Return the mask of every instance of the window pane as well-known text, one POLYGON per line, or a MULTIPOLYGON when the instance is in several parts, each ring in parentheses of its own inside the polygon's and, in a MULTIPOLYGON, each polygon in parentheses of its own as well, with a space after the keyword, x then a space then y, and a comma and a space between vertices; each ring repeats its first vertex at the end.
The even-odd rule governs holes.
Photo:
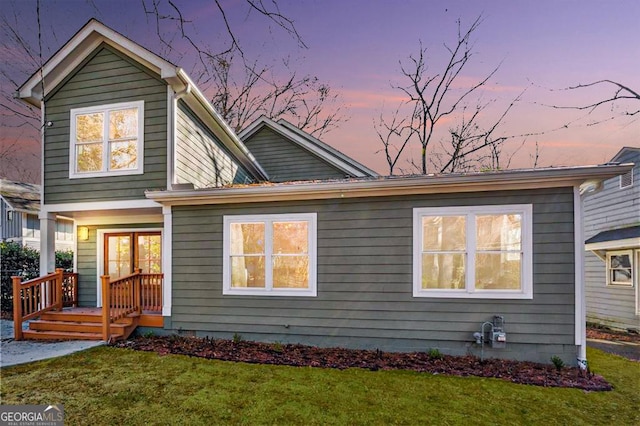
POLYGON ((138 108, 132 108, 123 110, 111 111, 109 115, 109 140, 128 138, 137 138, 138 134, 138 108))
POLYGON ((95 142, 104 140, 103 134, 104 128, 104 113, 94 113, 92 114, 84 114, 76 116, 76 142, 95 142))
POLYGON ((519 251, 521 246, 521 214, 504 214, 502 215, 480 215, 476 217, 477 237, 477 250, 512 250, 519 251))
POLYGON ((125 276, 130 274, 132 270, 131 265, 131 240, 130 236, 109 235, 107 239, 108 251, 108 258, 107 273, 112 281, 120 277, 125 276))
POLYGON ((114 142, 110 142, 110 170, 133 169, 137 168, 137 140, 127 140, 129 141, 114 142))
POLYGON ((83 172, 102 171, 102 161, 103 147, 102 143, 97 143, 95 144, 84 144, 76 146, 76 150, 77 172, 83 172))
POLYGON ((465 255, 454 253, 452 254, 422 254, 422 289, 465 289, 465 255))
POLYGON ((621 283, 631 283, 631 269, 616 269, 612 270, 612 282, 621 283))
POLYGON ((308 256, 274 256, 273 261, 273 288, 308 288, 309 278, 309 261, 308 256))
POLYGON ((631 267, 631 256, 627 254, 622 254, 618 255, 612 255, 610 256, 610 260, 611 268, 626 268, 630 269, 631 267))
POLYGON ((265 288, 265 256, 231 256, 231 287, 252 287, 265 288))
POLYGON ((308 251, 308 224, 305 220, 300 222, 273 222, 273 254, 306 254, 308 251))
POLYGON ((231 255, 254 254, 264 254, 265 227, 264 223, 231 223, 230 250, 231 255))
POLYGON ((423 251, 464 251, 466 247, 465 228, 465 216, 422 216, 423 236, 423 251))
POLYGON ((518 253, 478 253, 475 258, 476 260, 476 281, 475 285, 477 289, 518 290, 521 288, 521 255, 518 253))
POLYGON ((138 235, 136 259, 136 264, 138 268, 141 268, 143 273, 162 273, 161 236, 159 235, 138 235))

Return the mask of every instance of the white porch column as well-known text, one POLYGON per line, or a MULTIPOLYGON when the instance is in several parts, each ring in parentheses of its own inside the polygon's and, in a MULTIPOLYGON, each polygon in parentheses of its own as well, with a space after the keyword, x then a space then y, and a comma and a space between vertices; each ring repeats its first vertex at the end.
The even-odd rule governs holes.
POLYGON ((40 275, 42 276, 55 271, 55 242, 56 220, 56 213, 47 213, 41 212, 39 216, 40 222, 40 275))

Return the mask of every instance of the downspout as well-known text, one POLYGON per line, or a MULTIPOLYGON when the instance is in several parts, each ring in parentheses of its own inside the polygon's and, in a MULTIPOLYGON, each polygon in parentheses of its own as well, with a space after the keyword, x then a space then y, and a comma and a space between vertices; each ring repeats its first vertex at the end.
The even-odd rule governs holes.
POLYGON ((586 341, 586 302, 584 282, 584 240, 583 217, 583 205, 582 192, 580 186, 574 186, 574 246, 575 256, 574 260, 575 274, 575 300, 574 304, 575 308, 575 344, 577 348, 577 362, 580 369, 587 370, 586 341))

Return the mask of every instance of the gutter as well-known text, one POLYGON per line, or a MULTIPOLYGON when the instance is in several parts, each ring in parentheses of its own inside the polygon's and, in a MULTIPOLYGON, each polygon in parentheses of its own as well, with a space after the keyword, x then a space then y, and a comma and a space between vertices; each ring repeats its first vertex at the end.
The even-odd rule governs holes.
POLYGON ((462 175, 422 176, 379 178, 339 181, 326 181, 253 185, 193 190, 153 191, 146 192, 147 198, 166 205, 193 205, 298 200, 345 198, 452 193, 568 187, 580 186, 585 181, 597 179, 606 179, 625 173, 632 168, 633 164, 590 166, 511 171, 462 175))

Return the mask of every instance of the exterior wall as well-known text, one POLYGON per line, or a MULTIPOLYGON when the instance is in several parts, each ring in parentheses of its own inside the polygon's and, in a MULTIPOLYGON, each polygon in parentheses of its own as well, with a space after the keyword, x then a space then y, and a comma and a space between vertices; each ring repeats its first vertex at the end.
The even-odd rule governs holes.
POLYGON ((0 221, 1 229, 0 240, 8 240, 22 237, 22 213, 14 211, 12 215, 12 220, 8 220, 8 211, 11 210, 4 200, 0 198, 0 221))
POLYGON ((327 179, 345 178, 345 173, 290 141, 286 138, 265 127, 248 139, 243 141, 270 177, 270 181, 277 182, 300 180, 327 179))
POLYGON ((168 330, 228 338, 237 333, 250 340, 294 342, 323 346, 337 346, 402 351, 427 350, 432 347, 451 354, 479 353, 479 348, 472 344, 472 334, 496 314, 504 315, 508 342, 506 349, 496 350, 485 348, 485 356, 524 359, 546 362, 555 354, 574 365, 576 353, 575 338, 574 296, 575 288, 573 202, 572 188, 524 191, 286 202, 243 205, 173 206, 173 255, 172 318, 164 324, 168 330), (533 300, 459 299, 413 298, 412 293, 412 208, 464 205, 515 204, 533 203, 533 300), (302 213, 317 212, 318 297, 222 296, 222 266, 223 216, 237 214, 302 213))
POLYGON ((143 199, 145 189, 165 189, 167 168, 167 89, 165 83, 149 71, 103 44, 46 99, 46 119, 54 125, 45 129, 44 156, 44 200, 45 204, 92 201, 143 199), (123 176, 73 179, 69 179, 70 117, 70 109, 138 100, 144 100, 144 174, 123 176))
POLYGON ((176 158, 175 163, 176 183, 192 183, 197 188, 217 187, 234 183, 247 183, 252 181, 249 175, 226 150, 219 141, 196 117, 182 101, 179 101, 177 112, 176 141, 176 158))
MULTIPOLYGON (((619 188, 620 178, 616 177, 605 181, 600 192, 585 197, 584 208, 585 239, 588 239, 601 232, 640 224, 640 152, 628 152, 617 161, 635 163, 633 185, 624 189, 619 188)), ((587 251, 585 257, 585 273, 587 320, 596 323, 622 329, 634 328, 640 330, 640 317, 636 313, 637 284, 633 287, 606 286, 606 263, 591 252, 587 251)))
POLYGON ((77 246, 77 261, 78 283, 78 290, 79 306, 84 306, 95 307, 97 302, 98 266, 97 260, 98 248, 97 236, 100 229, 119 229, 154 228, 163 229, 163 223, 144 223, 142 224, 135 224, 119 225, 115 224, 95 226, 82 225, 88 227, 89 231, 89 238, 85 241, 78 241, 77 246))

